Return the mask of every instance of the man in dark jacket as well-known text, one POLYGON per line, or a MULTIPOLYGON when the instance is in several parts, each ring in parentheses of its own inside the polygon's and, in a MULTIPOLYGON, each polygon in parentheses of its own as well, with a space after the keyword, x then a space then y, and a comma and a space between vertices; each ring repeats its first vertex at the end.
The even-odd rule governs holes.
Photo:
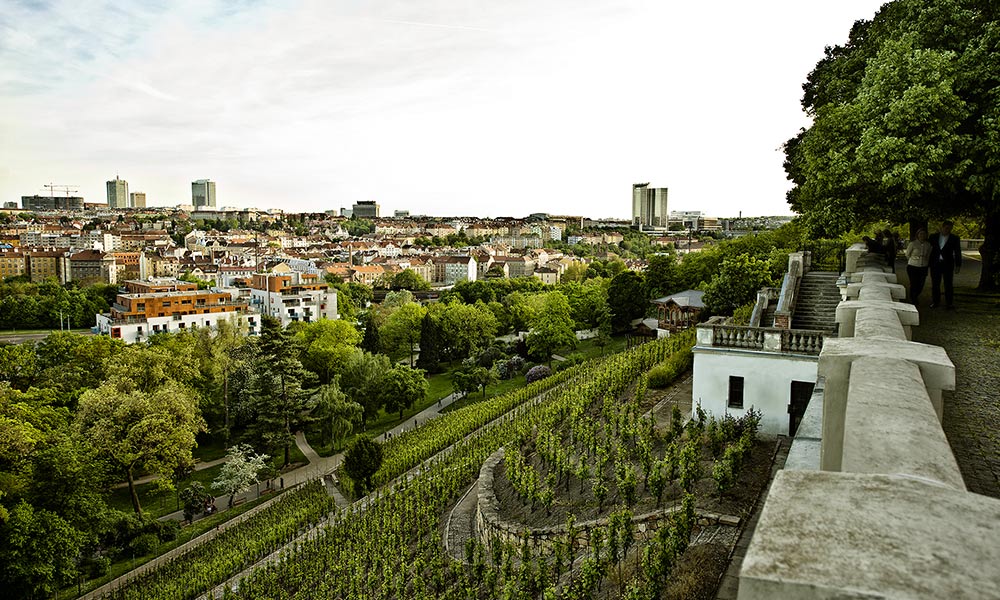
POLYGON ((932 234, 928 240, 931 245, 931 252, 929 262, 932 286, 932 298, 931 307, 940 306, 941 284, 943 279, 946 308, 954 308, 953 301, 953 276, 960 271, 962 255, 959 238, 951 233, 954 224, 946 219, 941 225, 938 233, 932 234))

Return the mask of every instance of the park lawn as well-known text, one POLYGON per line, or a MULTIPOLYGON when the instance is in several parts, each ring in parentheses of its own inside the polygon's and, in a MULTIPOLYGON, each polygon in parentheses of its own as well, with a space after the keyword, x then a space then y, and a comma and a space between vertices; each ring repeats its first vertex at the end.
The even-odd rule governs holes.
MULTIPOLYGON (((136 485, 136 489, 143 512, 149 517, 155 519, 179 510, 179 490, 196 481, 200 482, 209 490, 213 480, 220 474, 222 464, 194 472, 187 478, 179 483, 175 491, 169 491, 158 489, 153 482, 136 485)), ((108 503, 110 507, 126 512, 133 512, 128 487, 114 488, 108 499, 108 503)))
POLYGON ((513 378, 501 381, 496 385, 487 387, 485 399, 481 391, 469 395, 454 402, 440 411, 443 413, 450 412, 469 405, 478 403, 507 393, 525 386, 527 381, 523 375, 515 375, 513 378))
POLYGON ((451 369, 427 376, 428 390, 424 399, 403 412, 401 419, 398 412, 387 413, 382 409, 373 423, 369 423, 365 431, 355 431, 340 443, 326 444, 321 443, 318 427, 313 427, 306 430, 306 438, 312 448, 322 457, 327 457, 344 450, 362 433, 373 437, 393 428, 411 418, 429 406, 446 397, 454 391, 451 380, 451 369))
POLYGON ((194 458, 203 462, 208 462, 222 458, 226 455, 226 447, 221 439, 210 437, 198 438, 198 446, 191 452, 194 458))
POLYGON ((596 345, 593 339, 584 340, 578 342, 576 348, 572 350, 567 350, 557 353, 563 356, 568 356, 574 354, 581 354, 586 360, 604 355, 608 355, 619 352, 625 349, 626 345, 626 336, 613 336, 607 345, 602 348, 596 345))
MULTIPOLYGON (((178 492, 196 481, 203 484, 208 491, 214 495, 220 495, 211 489, 211 485, 221 472, 222 464, 218 464, 206 469, 195 471, 187 478, 181 481, 173 492, 158 489, 153 482, 141 484, 136 486, 143 512, 150 518, 157 519, 180 509, 178 492)), ((133 512, 131 501, 127 487, 113 489, 108 499, 108 503, 110 507, 127 512, 133 512)), ((305 456, 293 442, 290 448, 290 458, 292 463, 307 463, 305 456)), ((283 459, 283 451, 278 451, 276 456, 270 460, 276 469, 280 469, 283 459)), ((223 449, 222 455, 226 454, 223 449)))

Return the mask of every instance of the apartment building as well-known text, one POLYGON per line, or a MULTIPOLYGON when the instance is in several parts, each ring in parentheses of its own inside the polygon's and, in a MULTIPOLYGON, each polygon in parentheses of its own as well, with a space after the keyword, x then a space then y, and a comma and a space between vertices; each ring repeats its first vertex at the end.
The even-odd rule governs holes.
POLYGON ((276 275, 268 274, 256 274, 252 277, 250 289, 250 299, 252 307, 261 314, 269 315, 280 320, 283 327, 293 322, 311 322, 321 319, 336 319, 340 317, 337 311, 337 293, 321 280, 319 274, 292 272, 285 274, 276 275))
POLYGON ((149 281, 133 280, 124 282, 126 293, 119 294, 110 312, 96 315, 96 328, 98 333, 129 343, 141 342, 158 333, 176 332, 201 327, 215 328, 220 320, 235 319, 251 336, 260 332, 260 316, 250 310, 246 302, 238 301, 228 292, 198 290, 196 285, 174 279, 153 279, 149 281))

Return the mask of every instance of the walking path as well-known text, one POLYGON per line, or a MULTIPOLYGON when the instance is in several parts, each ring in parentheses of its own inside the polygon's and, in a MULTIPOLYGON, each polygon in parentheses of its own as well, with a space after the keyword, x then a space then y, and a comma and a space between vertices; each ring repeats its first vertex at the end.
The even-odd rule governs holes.
MULTIPOLYGON (((193 470, 195 471, 199 471, 207 469, 223 463, 227 460, 227 457, 222 457, 214 460, 195 463, 193 470)), ((154 474, 141 477, 135 480, 134 483, 136 486, 157 480, 160 476, 154 474)), ((116 489, 128 487, 128 481, 116 483, 112 487, 116 489)))
MULTIPOLYGON (((1000 499, 1000 365, 1000 295, 979 294, 975 291, 981 272, 981 263, 978 252, 965 252, 961 271, 955 278, 955 309, 930 308, 930 280, 919 298, 920 326, 914 327, 913 340, 943 347, 956 367, 956 390, 943 392, 944 406, 943 427, 969 491, 1000 499)), ((896 269, 900 282, 908 287, 905 264, 899 263, 896 269)))

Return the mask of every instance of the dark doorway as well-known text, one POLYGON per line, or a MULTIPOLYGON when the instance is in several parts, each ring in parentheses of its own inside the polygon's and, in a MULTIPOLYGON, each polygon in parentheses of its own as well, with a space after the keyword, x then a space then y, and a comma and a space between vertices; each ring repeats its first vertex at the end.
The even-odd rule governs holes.
POLYGON ((811 382, 792 381, 790 388, 790 402, 788 406, 789 420, 789 436, 794 437, 798 426, 805 412, 815 384, 811 382))

